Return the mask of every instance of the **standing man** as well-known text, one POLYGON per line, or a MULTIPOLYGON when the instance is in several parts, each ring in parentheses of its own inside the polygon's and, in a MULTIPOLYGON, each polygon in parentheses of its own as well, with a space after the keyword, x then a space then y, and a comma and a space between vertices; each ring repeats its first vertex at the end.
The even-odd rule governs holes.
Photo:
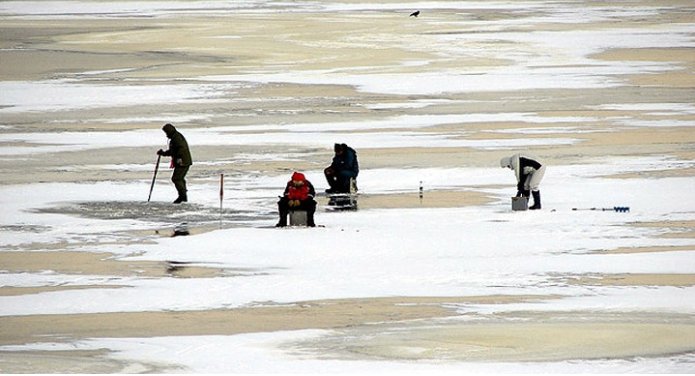
POLYGON ((181 133, 179 133, 173 125, 166 123, 162 129, 169 140, 169 148, 165 152, 161 149, 157 151, 158 156, 171 156, 171 166, 174 170, 171 179, 178 193, 178 198, 172 203, 177 204, 188 201, 186 183, 185 177, 192 163, 192 159, 187 141, 181 133))
POLYGON ((355 150, 345 144, 339 144, 335 143, 334 148, 335 153, 331 165, 324 170, 324 174, 330 187, 325 193, 350 193, 350 179, 358 176, 359 170, 359 166, 355 150))
POLYGON ((545 166, 540 163, 537 158, 531 156, 520 154, 516 154, 510 157, 505 157, 500 160, 500 166, 503 168, 509 168, 514 170, 517 181, 517 196, 529 197, 531 192, 535 203, 528 209, 533 210, 541 209, 541 200, 539 186, 545 172, 545 166))

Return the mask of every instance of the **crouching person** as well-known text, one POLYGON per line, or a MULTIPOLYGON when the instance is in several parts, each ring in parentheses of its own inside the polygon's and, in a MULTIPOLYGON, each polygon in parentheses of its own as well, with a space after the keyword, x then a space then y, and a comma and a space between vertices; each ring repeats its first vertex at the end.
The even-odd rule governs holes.
POLYGON ((531 156, 520 154, 516 154, 510 157, 505 157, 500 160, 500 167, 514 170, 517 181, 517 196, 529 197, 533 194, 534 204, 528 209, 533 210, 541 209, 541 200, 539 186, 545 172, 545 166, 540 163, 537 158, 531 156))
POLYGON ((354 149, 345 144, 341 144, 335 143, 334 148, 335 153, 331 165, 324 170, 324 174, 330 187, 325 193, 350 193, 350 179, 356 179, 359 173, 359 165, 356 152, 354 149))
POLYGON ((287 217, 290 210, 302 210, 307 212, 307 225, 315 228, 314 215, 317 203, 314 199, 315 194, 315 190, 311 182, 307 180, 303 173, 294 172, 291 179, 287 184, 283 195, 278 202, 279 220, 275 227, 283 227, 287 226, 287 217))

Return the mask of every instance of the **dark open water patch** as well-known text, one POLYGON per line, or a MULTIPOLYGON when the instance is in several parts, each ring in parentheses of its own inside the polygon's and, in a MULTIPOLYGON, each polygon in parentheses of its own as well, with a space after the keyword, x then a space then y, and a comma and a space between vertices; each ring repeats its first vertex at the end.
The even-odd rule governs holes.
POLYGON ((218 221, 231 222, 244 222, 268 219, 275 214, 265 211, 256 212, 227 209, 220 210, 219 208, 190 203, 178 204, 155 202, 121 201, 88 201, 62 204, 53 207, 37 209, 33 212, 43 213, 72 215, 87 218, 106 220, 121 220, 125 219, 159 223, 179 223, 200 224, 218 221))
POLYGON ((35 233, 41 233, 47 231, 51 229, 51 227, 42 225, 24 224, 12 224, 8 225, 4 225, 0 226, 0 231, 28 232, 35 233))

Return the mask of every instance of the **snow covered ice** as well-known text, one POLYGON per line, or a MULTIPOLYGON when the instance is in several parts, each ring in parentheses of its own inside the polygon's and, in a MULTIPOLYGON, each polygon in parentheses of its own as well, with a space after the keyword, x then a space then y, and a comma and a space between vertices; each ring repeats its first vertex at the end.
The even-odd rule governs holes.
POLYGON ((55 37, 42 42, 1 37, 8 45, 0 55, 56 53, 83 55, 80 65, 55 68, 6 66, 0 82, 0 168, 6 179, 0 186, 0 274, 0 324, 56 319, 56 328, 99 315, 111 326, 122 313, 137 330, 24 334, 9 329, 0 346, 0 371, 41 371, 84 355, 98 363, 81 371, 230 373, 441 372, 678 373, 695 371, 694 315, 695 221, 692 127, 695 123, 690 60, 681 56, 694 47, 695 23, 679 18, 691 8, 636 1, 625 7, 584 3, 477 1, 358 2, 306 1, 288 3, 272 1, 124 2, 9 1, 0 3, 0 16, 9 29, 26 33, 55 27, 55 37), (293 170, 302 170, 320 192, 327 188, 323 175, 335 141, 355 147, 360 158, 359 211, 328 212, 326 197, 318 197, 317 228, 277 228, 277 198, 293 170), (188 183, 191 203, 174 207, 167 160, 162 162, 150 204, 145 202, 157 149, 163 147, 162 124, 172 121, 189 141, 194 159, 188 183), (516 191, 513 173, 498 166, 499 157, 527 150, 547 160, 542 211, 512 212, 510 198, 516 191), (312 312, 316 322, 288 314, 275 322, 232 322, 240 328, 198 328, 211 312, 252 316, 263 309, 312 312), (361 307, 393 299, 395 309, 432 309, 415 317, 377 312, 378 321, 363 321, 361 307), (178 316, 190 332, 154 330, 156 315, 178 316), (333 324, 319 324, 319 309, 340 304, 349 306, 333 324), (189 224, 191 236, 168 236, 179 223, 189 224), (224 198, 220 204, 219 177, 224 172, 224 198), (628 213, 609 210, 614 206, 630 207, 628 213), (553 342, 569 332, 578 338, 553 342), (416 19, 406 17, 417 8, 423 13, 416 19), (528 329, 531 341, 515 333, 528 329))

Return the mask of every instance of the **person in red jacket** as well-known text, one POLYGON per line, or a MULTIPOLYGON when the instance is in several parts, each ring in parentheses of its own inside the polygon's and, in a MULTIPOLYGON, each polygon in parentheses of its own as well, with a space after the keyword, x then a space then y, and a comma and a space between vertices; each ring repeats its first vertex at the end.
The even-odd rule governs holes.
POLYGON ((317 202, 313 199, 315 195, 315 190, 311 182, 306 179, 305 175, 299 172, 294 172, 291 179, 287 184, 283 195, 278 202, 278 207, 280 219, 275 227, 283 227, 287 226, 287 216, 290 210, 305 210, 307 213, 307 225, 311 227, 315 227, 314 218, 317 202))

